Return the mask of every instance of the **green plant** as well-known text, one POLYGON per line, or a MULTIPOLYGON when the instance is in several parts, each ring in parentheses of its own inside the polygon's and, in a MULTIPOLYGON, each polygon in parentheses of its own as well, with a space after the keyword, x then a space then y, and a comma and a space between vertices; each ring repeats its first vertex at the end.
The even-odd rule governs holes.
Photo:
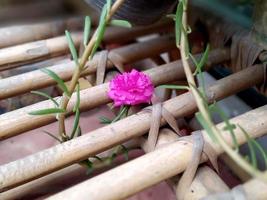
MULTIPOLYGON (((192 93, 194 97, 199 111, 196 115, 198 120, 209 135, 213 142, 219 144, 222 149, 241 167, 253 176, 261 179, 267 182, 266 172, 263 172, 257 169, 255 153, 255 149, 261 153, 262 157, 266 164, 266 153, 264 150, 254 139, 250 138, 248 133, 241 127, 230 123, 226 116, 219 108, 215 103, 210 107, 206 97, 204 88, 197 88, 197 85, 195 81, 195 75, 199 74, 202 78, 201 77, 202 87, 204 84, 204 79, 202 73, 202 69, 207 59, 209 50, 209 46, 207 46, 206 50, 202 58, 199 62, 192 56, 189 50, 189 46, 188 35, 191 31, 187 23, 187 14, 188 0, 181 0, 178 5, 175 17, 176 43, 178 48, 179 48, 190 92, 192 93), (246 160, 239 154, 238 149, 238 144, 234 132, 237 127, 246 135, 248 143, 250 150, 250 157, 251 163, 246 160), (221 117, 225 124, 225 130, 229 131, 231 135, 233 140, 234 148, 227 144, 222 135, 221 130, 219 130, 213 122, 211 117, 214 112, 218 113, 221 117), (193 74, 189 65, 189 59, 192 59, 196 66, 196 70, 193 74)), ((179 89, 184 89, 184 87, 176 87, 179 89)))
MULTIPOLYGON (((93 59, 94 56, 102 41, 107 26, 111 25, 129 27, 132 25, 128 22, 123 20, 113 20, 112 17, 119 7, 123 4, 124 0, 119 0, 115 1, 113 5, 111 0, 107 0, 107 1, 102 10, 98 27, 90 39, 91 29, 91 21, 89 16, 85 16, 85 21, 83 39, 84 51, 80 59, 78 56, 78 51, 77 51, 70 32, 66 30, 65 32, 71 54, 76 66, 75 70, 72 76, 69 86, 66 85, 64 81, 54 72, 48 69, 42 69, 42 71, 52 78, 56 82, 63 93, 62 97, 55 99, 47 94, 36 91, 31 92, 33 93, 48 98, 53 103, 54 107, 30 112, 29 114, 34 115, 55 115, 58 120, 59 127, 58 128, 58 133, 59 137, 45 131, 44 132, 55 139, 61 143, 82 135, 82 131, 79 124, 80 118, 80 89, 79 82, 80 74, 82 73, 86 66, 87 61, 93 59), (67 114, 67 109, 70 99, 76 91, 76 103, 72 111, 74 113, 75 117, 72 130, 70 133, 67 133, 65 127, 65 118, 67 114)), ((93 165, 89 158, 79 163, 86 166, 90 169, 92 169, 93 165)), ((119 115, 112 122, 121 118, 123 116, 119 115)), ((121 151, 126 152, 125 147, 123 147, 121 151)), ((112 157, 114 160, 114 155, 118 155, 113 153, 112 157)), ((123 109, 124 113, 127 110, 123 109)), ((106 160, 104 159, 97 159, 100 160, 106 160)), ((128 156, 128 149, 127 154, 128 156)))

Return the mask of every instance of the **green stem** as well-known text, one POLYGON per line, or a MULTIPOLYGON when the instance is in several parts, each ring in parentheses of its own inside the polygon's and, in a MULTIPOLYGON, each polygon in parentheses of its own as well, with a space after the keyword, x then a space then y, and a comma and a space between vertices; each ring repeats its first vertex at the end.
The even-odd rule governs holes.
MULTIPOLYGON (((86 47, 81 59, 80 60, 79 65, 77 65, 74 73, 70 82, 69 91, 71 97, 74 92, 77 84, 81 73, 85 67, 94 47, 97 37, 97 33, 98 31, 96 30, 89 43, 86 47)), ((67 141, 68 137, 66 133, 65 124, 65 119, 66 113, 61 113, 63 114, 59 114, 59 120, 58 118, 59 124, 59 134, 61 135, 62 141, 67 141)), ((106 18, 106 24, 109 22, 114 14, 122 4, 123 4, 125 0, 117 0, 113 5, 106 18)), ((60 104, 60 108, 66 110, 67 107, 70 99, 66 94, 63 94, 63 96, 60 104)))
POLYGON ((129 106, 123 106, 118 115, 113 119, 111 123, 113 123, 119 120, 124 116, 127 116, 129 110, 129 106))
MULTIPOLYGON (((188 57, 186 54, 186 48, 188 43, 187 38, 187 32, 182 30, 181 37, 180 52, 183 65, 187 80, 190 87, 190 89, 195 99, 198 108, 200 113, 201 113, 207 125, 212 131, 216 140, 224 151, 242 168, 252 175, 266 182, 267 182, 266 173, 263 175, 260 171, 256 170, 247 162, 235 151, 226 143, 221 133, 216 126, 212 121, 209 112, 206 107, 203 99, 199 94, 199 93, 196 88, 196 85, 193 74, 189 65, 188 57)), ((188 27, 187 22, 187 9, 188 1, 184 0, 184 5, 182 21, 182 28, 186 31, 188 27)))

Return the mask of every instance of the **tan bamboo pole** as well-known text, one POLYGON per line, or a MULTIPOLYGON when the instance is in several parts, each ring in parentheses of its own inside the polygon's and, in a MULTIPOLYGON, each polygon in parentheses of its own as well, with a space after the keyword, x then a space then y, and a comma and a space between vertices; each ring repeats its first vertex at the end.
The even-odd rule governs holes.
POLYGON ((33 199, 38 198, 45 195, 55 193, 56 189, 54 188, 57 187, 59 183, 60 184, 64 183, 65 184, 66 182, 70 184, 78 183, 79 181, 83 181, 87 179, 86 172, 86 168, 83 167, 77 164, 75 164, 57 172, 53 173, 41 178, 21 186, 15 188, 11 190, 6 192, 0 193, 0 199, 3 200, 27 199, 33 199), (69 183, 69 180, 72 180, 72 183, 69 183))
MULTIPOLYGON (((190 161, 192 154, 192 144, 186 141, 178 141, 154 151, 102 174, 55 195, 49 198, 51 200, 55 200, 66 199, 66 196, 69 200, 76 199, 87 199, 90 193, 90 199, 95 200, 111 200, 124 199, 140 191, 153 185, 183 172, 190 161)), ((256 109, 231 120, 231 123, 238 124, 243 127, 249 132, 251 137, 256 138, 266 134, 267 122, 267 106, 263 106, 263 107, 256 109)), ((207 133, 203 130, 203 136, 206 142, 210 143, 214 147, 215 151, 218 155, 224 152, 222 149, 211 141, 207 133)), ((218 129, 222 130, 223 136, 229 145, 233 145, 231 137, 227 131, 223 130, 225 124, 223 123, 218 125, 218 129)), ((237 129, 235 133, 237 140, 240 145, 246 142, 246 137, 240 129, 237 129)), ((208 161, 206 155, 202 153, 202 162, 208 161)))
POLYGON ((211 195, 220 192, 228 192, 229 188, 218 175, 216 172, 215 172, 210 168, 206 166, 202 166, 204 167, 199 167, 199 168, 196 173, 196 175, 188 191, 185 195, 184 200, 198 200, 209 195, 211 195))
MULTIPOLYGON (((33 42, 20 45, 6 48, 0 50, 0 71, 5 70, 34 62, 43 60, 49 58, 66 54, 69 52, 68 45, 68 43, 64 35, 59 37, 33 42)), ((72 36, 73 36, 73 40, 75 45, 78 46, 78 45, 82 38, 82 34, 80 33, 73 33, 72 36)))
MULTIPOLYGON (((0 194, 1 199, 4 200, 23 199, 36 198, 44 195, 55 194, 59 189, 52 190, 51 188, 57 187, 57 183, 68 182, 69 179, 76 180, 77 178, 76 184, 89 178, 85 176, 86 170, 79 165, 73 165, 51 174, 23 185, 8 191, 0 194)), ((194 180, 191 187, 186 196, 186 199, 191 200, 196 199, 196 200, 216 192, 225 192, 230 190, 222 181, 214 171, 207 167, 201 167, 198 171, 194 180), (213 183, 212 187, 208 184, 211 182, 213 183)), ((156 148, 160 148, 164 145, 167 145, 177 140, 178 135, 168 129, 162 129, 160 132, 156 148)), ((127 148, 132 147, 136 147, 141 146, 146 152, 147 148, 147 144, 143 138, 138 138, 133 140, 130 144, 126 143, 127 148)))
MULTIPOLYGON (((58 171, 25 184, 8 191, 0 193, 0 199, 3 200, 26 199, 30 199, 37 198, 41 196, 51 195, 56 193, 62 190, 62 183, 64 183, 65 187, 69 187, 76 184, 80 182, 88 179, 97 174, 99 169, 100 168, 93 170, 97 172, 91 174, 90 176, 86 175, 87 169, 79 164, 75 164, 58 171)), ((126 148, 131 149, 140 147, 141 142, 139 138, 128 141, 123 144, 126 148)), ((114 152, 114 148, 104 152, 97 155, 102 158, 109 156, 114 152)), ((110 166, 103 165, 100 169, 102 171, 110 166)), ((99 163, 99 161, 91 159, 94 164, 99 163)))
MULTIPOLYGON (((109 54, 112 56, 116 56, 116 60, 117 60, 122 64, 128 64, 151 56, 160 54, 174 48, 175 45, 174 40, 167 36, 162 37, 143 42, 135 43, 115 49, 111 50, 109 54)), ((30 72, 21 74, 3 79, 0 79, 0 100, 42 88, 48 87, 56 84, 54 80, 39 70, 35 70, 30 72)), ((75 63, 70 61, 65 63, 49 67, 47 68, 58 74, 62 79, 66 81, 70 80, 73 73, 75 69, 75 63)), ((83 73, 83 77, 84 76, 95 73, 98 63, 99 58, 98 53, 92 60, 88 62, 87 67, 83 73)), ((108 61, 107 66, 108 68, 113 67, 112 63, 108 61)))
POLYGON ((261 181, 256 179, 253 179, 247 182, 242 185, 239 185, 233 188, 230 192, 226 193, 220 193, 208 196, 202 199, 205 200, 219 200, 238 199, 246 199, 251 200, 249 199, 260 200, 266 200, 267 198, 267 184, 261 181))
MULTIPOLYGON (((111 147, 142 135, 148 132, 150 125, 151 113, 144 111, 140 112, 117 122, 96 130, 77 138, 24 158, 1 166, 0 169, 1 192, 7 190, 40 177, 70 165, 111 148, 111 147)), ((263 76, 264 66, 258 65, 253 68, 248 68, 218 81, 207 90, 208 99, 212 102, 215 100, 219 100, 227 96, 234 94, 239 91, 255 85, 263 80, 263 76)), ((163 103, 163 106, 176 117, 180 117, 193 113, 197 108, 191 93, 186 93, 163 103)), ((250 121, 246 116, 247 121, 243 128, 249 132, 255 133, 257 135, 251 135, 252 138, 266 133, 261 132, 267 125, 263 120, 265 119, 267 115, 264 117, 266 106, 254 112, 249 112, 250 121), (258 120, 252 120, 250 119, 260 119, 258 120), (254 130, 251 129, 252 126, 254 130)), ((246 138, 239 135, 237 137, 241 144, 245 142, 246 138)), ((95 97, 94 101, 102 101, 95 97)), ((95 93, 100 92, 96 88, 95 93)), ((228 135, 228 141, 232 138, 228 135)), ((220 153, 221 149, 215 149, 220 153)))
MULTIPOLYGON (((52 107, 54 105, 49 101, 44 101, 39 103, 28 106, 11 112, 0 115, 0 140, 17 135, 26 131, 34 129, 50 123, 56 120, 54 116, 32 116, 28 114, 30 111, 52 107), (12 124, 12 126, 9 125, 12 124)), ((150 76, 155 86, 166 83, 174 81, 179 79, 184 78, 184 75, 181 61, 177 61, 172 63, 164 65, 163 66, 148 70, 146 73, 150 76)), ((80 106, 81 110, 88 110, 107 103, 111 101, 107 96, 108 84, 101 85, 84 90, 81 93, 81 104, 80 106)), ((219 49, 211 52, 208 60, 207 67, 209 67, 215 64, 223 62, 229 59, 229 50, 225 49, 219 49)), ((72 110, 72 108, 75 104, 76 95, 72 96, 68 109, 69 114, 72 110)), ((193 68, 193 65, 190 66, 193 68)), ((261 80, 261 78, 258 79, 261 80)))
MULTIPOLYGON (((76 30, 81 30, 83 29, 84 19, 81 17, 71 17, 71 18, 52 20, 45 22, 33 23, 25 25, 23 25, 9 26, 0 28, 0 48, 4 48, 6 47, 18 45, 24 43, 36 41, 58 36, 63 35, 65 30, 72 30, 72 31, 76 30)), ((96 24, 96 20, 94 18, 93 20, 93 24, 96 24)))
MULTIPOLYGON (((206 166, 203 166, 198 169, 190 187, 186 192, 184 198, 184 200, 198 200, 209 195, 221 192, 228 192, 229 188, 215 172, 210 168, 206 166)), ((164 128, 160 131, 156 147, 158 149, 177 141, 179 137, 178 135, 169 129, 164 128)), ((167 181, 171 186, 175 187, 174 190, 175 190, 177 184, 177 180, 179 180, 179 176, 171 178, 167 181)), ((149 145, 147 140, 143 140, 141 144, 142 147, 146 153, 150 152, 148 144, 149 145)))
MULTIPOLYGON (((77 181, 74 182, 72 181, 71 185, 87 179, 89 177, 85 176, 86 170, 79 165, 72 165, 57 172, 53 173, 41 178, 8 191, 0 194, 0 198, 3 200, 24 199, 35 198, 45 195, 54 194, 58 192, 57 185, 58 183, 67 182, 69 187, 69 179, 77 181)), ((213 170, 208 167, 200 167, 192 184, 188 192, 185 196, 185 200, 196 200, 206 196, 212 194, 220 192, 227 192, 229 189, 213 170), (210 183, 214 183, 211 186, 210 183)), ((160 148, 164 145, 167 145, 177 140, 178 136, 175 133, 168 129, 162 129, 160 132, 156 148, 160 148)), ((141 139, 135 139, 130 143, 123 144, 128 147, 140 146, 141 145, 144 150, 148 150, 146 140, 139 138, 141 139)))
MULTIPOLYGON (((60 37, 58 37, 24 44, 6 48, 0 50, 0 71, 20 66, 21 65, 33 62, 60 55, 69 53, 68 43, 64 35, 60 37)), ((125 28, 109 27, 106 32, 104 39, 105 44, 110 42, 114 43, 119 42, 119 43, 133 40, 137 37, 156 32, 160 32, 164 28, 165 32, 169 30, 165 28, 172 25, 169 21, 168 23, 164 22, 166 23, 161 23, 154 25, 146 27, 136 28, 129 29, 125 28), (127 35, 127 37, 124 36, 127 35)), ((73 38, 75 45, 79 44, 82 38, 82 33, 72 33, 73 38)))

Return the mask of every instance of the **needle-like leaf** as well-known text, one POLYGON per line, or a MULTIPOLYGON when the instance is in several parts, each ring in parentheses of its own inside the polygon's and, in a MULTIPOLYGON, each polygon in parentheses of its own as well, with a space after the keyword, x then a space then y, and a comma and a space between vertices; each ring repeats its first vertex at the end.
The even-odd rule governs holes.
POLYGON ((131 28, 132 26, 130 22, 125 20, 111 20, 110 24, 114 26, 118 26, 127 28, 131 28))
POLYGON ((65 111, 64 109, 56 108, 50 108, 46 109, 40 110, 29 112, 30 115, 44 115, 53 114, 64 113, 65 111))
POLYGON ((91 18, 88 16, 86 16, 85 19, 84 31, 83 42, 84 46, 88 46, 86 45, 88 44, 91 30, 91 18))
POLYGON ((68 43, 70 51, 71 51, 71 56, 72 54, 73 59, 75 62, 78 67, 79 65, 79 63, 77 51, 75 47, 75 45, 72 38, 70 33, 68 33, 70 32, 66 30, 65 33, 68 43))
POLYGON ((45 68, 44 68, 40 70, 50 76, 53 80, 55 80, 64 93, 69 97, 70 97, 70 94, 67 87, 64 82, 56 73, 49 69, 45 68))
POLYGON ((31 91, 32 94, 35 94, 46 98, 52 101, 56 107, 59 107, 59 105, 54 98, 43 92, 37 91, 31 91))

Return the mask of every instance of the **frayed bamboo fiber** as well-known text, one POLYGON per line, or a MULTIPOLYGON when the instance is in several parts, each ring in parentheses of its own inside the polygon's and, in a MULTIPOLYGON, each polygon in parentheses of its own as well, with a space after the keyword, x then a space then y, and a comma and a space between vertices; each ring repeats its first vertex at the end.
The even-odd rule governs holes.
MULTIPOLYGON (((62 36, 53 38, 24 44, 6 48, 0 50, 0 71, 9 69, 30 63, 61 55, 69 53, 69 49, 67 41, 65 36, 62 36)), ((103 40, 106 43, 114 43, 118 42, 120 43, 129 41, 133 40, 137 37, 162 31, 162 29, 167 32, 171 29, 165 27, 171 27, 171 24, 168 20, 167 22, 161 23, 146 27, 132 28, 133 29, 108 27, 103 40), (124 36, 127 35, 127 37, 124 36)), ((84 34, 80 33, 72 33, 73 40, 75 45, 78 46, 84 34)))
MULTIPOLYGON (((115 55, 121 64, 127 64, 146 58, 166 52, 174 48, 175 44, 174 40, 167 36, 165 36, 158 38, 149 40, 144 42, 136 43, 114 49, 109 52, 110 55, 115 55)), ((43 88, 57 84, 54 80, 39 70, 35 70, 27 73, 21 74, 3 79, 0 79, 0 100, 42 88, 43 88)), ((70 80, 75 68, 75 63, 70 61, 65 63, 49 67, 47 68, 58 74, 61 78, 66 81, 70 80)), ((87 63, 87 67, 84 71, 82 75, 84 76, 95 73, 98 63, 99 57, 97 53, 93 60, 92 60, 87 63)), ((107 64, 107 68, 113 67, 113 63, 109 62, 107 64)))
MULTIPOLYGON (((55 195, 49 198, 51 200, 70 199, 68 200, 77 199, 83 200, 89 197, 92 200, 113 200, 124 199, 140 191, 153 185, 176 175, 184 171, 190 161, 192 154, 192 144, 181 140, 168 145, 120 166, 93 178, 55 195)), ((264 106, 249 112, 230 120, 234 124, 238 124, 248 132, 252 138, 256 138, 266 134, 267 122, 267 106, 264 106)), ((229 145, 233 145, 231 135, 223 129, 226 124, 222 123, 216 126, 223 132, 223 136, 225 140, 229 145)), ((207 133, 203 130, 203 136, 206 142, 210 143, 214 147, 215 151, 218 155, 224 152, 222 149, 211 141, 207 133)), ((236 129, 235 134, 237 140, 240 145, 246 142, 246 137, 240 129, 236 129)), ((202 153, 202 162, 208 161, 206 155, 202 153)), ((115 131, 117 127, 113 127, 115 131)), ((176 104, 177 107, 180 104, 176 104)))
MULTIPOLYGON (((17 45, 29 42, 46 39, 53 37, 60 36, 58 35, 63 35, 65 30, 81 30, 83 27, 83 23, 84 19, 81 17, 73 17, 71 18, 63 19, 59 19, 51 21, 35 23, 33 23, 25 25, 7 26, 7 27, 0 28, 0 48, 3 48, 17 45)), ((93 24, 96 24, 94 19, 93 24)))
POLYGON ((261 200, 266 200, 267 198, 267 184, 261 181, 256 179, 253 179, 247 182, 242 185, 237 186, 233 188, 230 192, 226 193, 220 193, 213 195, 208 196, 205 198, 202 199, 205 200, 223 200, 234 199, 261 200))
MULTIPOLYGON (((47 116, 32 116, 28 114, 30 111, 53 107, 53 104, 49 101, 44 101, 39 103, 29 106, 7 113, 0 115, 0 140, 17 135, 26 131, 34 129, 50 123, 57 120, 54 115, 47 116)), ((156 86, 184 78, 184 73, 181 61, 177 61, 151 69, 146 72, 151 78, 155 86, 156 86)), ((80 110, 88 110, 110 102, 111 100, 107 97, 108 83, 94 87, 81 91, 81 101, 80 110)), ((229 60, 230 56, 229 54, 229 50, 225 49, 220 49, 211 51, 208 60, 207 67, 229 60)), ((70 115, 72 110, 76 100, 76 95, 74 94, 70 101, 68 108, 68 112, 70 115)), ((192 69, 194 68, 192 63, 191 65, 192 69)), ((261 81, 260 77, 258 80, 261 81)))
MULTIPOLYGON (((148 132, 150 125, 151 113, 143 111, 112 124, 96 130, 82 136, 40 152, 10 163, 1 166, 0 171, 2 176, 0 177, 1 187, 1 191, 7 190, 68 166, 82 160, 111 148, 111 147, 142 135, 148 132)), ((263 74, 264 66, 258 65, 253 68, 249 68, 234 74, 218 81, 207 89, 207 93, 208 99, 212 102, 216 101, 259 83, 263 80, 263 74)), ((233 121, 240 123, 247 132, 252 133, 251 137, 258 137, 265 134, 265 129, 267 125, 264 120, 266 120, 266 107, 264 107, 241 117, 233 121)), ((164 102, 163 106, 176 117, 179 117, 194 113, 196 110, 196 105, 193 96, 189 92, 164 102)), ((178 142, 177 144, 171 145, 168 149, 167 153, 176 152, 172 150, 178 143, 181 149, 187 148, 184 143, 178 142)), ((240 144, 245 143, 246 137, 239 134, 237 137, 240 144)), ((217 152, 222 154, 222 150, 216 147, 217 152)), ((98 87, 95 87, 95 93, 99 92, 98 87)), ((229 133, 226 140, 231 141, 229 133)), ((94 102, 101 101, 95 97, 94 102)), ((184 158, 183 149, 180 156, 184 158)), ((175 159, 179 158, 178 151, 175 159)), ((149 155, 152 155, 157 157, 155 153, 149 155)), ((186 159, 187 162, 190 156, 189 155, 186 159)), ((165 124, 164 119, 161 124, 165 124)), ((130 171, 127 170, 126 175, 130 171)), ((160 163, 156 163, 156 166, 160 163)), ((186 167, 183 164, 181 166, 186 167)))

